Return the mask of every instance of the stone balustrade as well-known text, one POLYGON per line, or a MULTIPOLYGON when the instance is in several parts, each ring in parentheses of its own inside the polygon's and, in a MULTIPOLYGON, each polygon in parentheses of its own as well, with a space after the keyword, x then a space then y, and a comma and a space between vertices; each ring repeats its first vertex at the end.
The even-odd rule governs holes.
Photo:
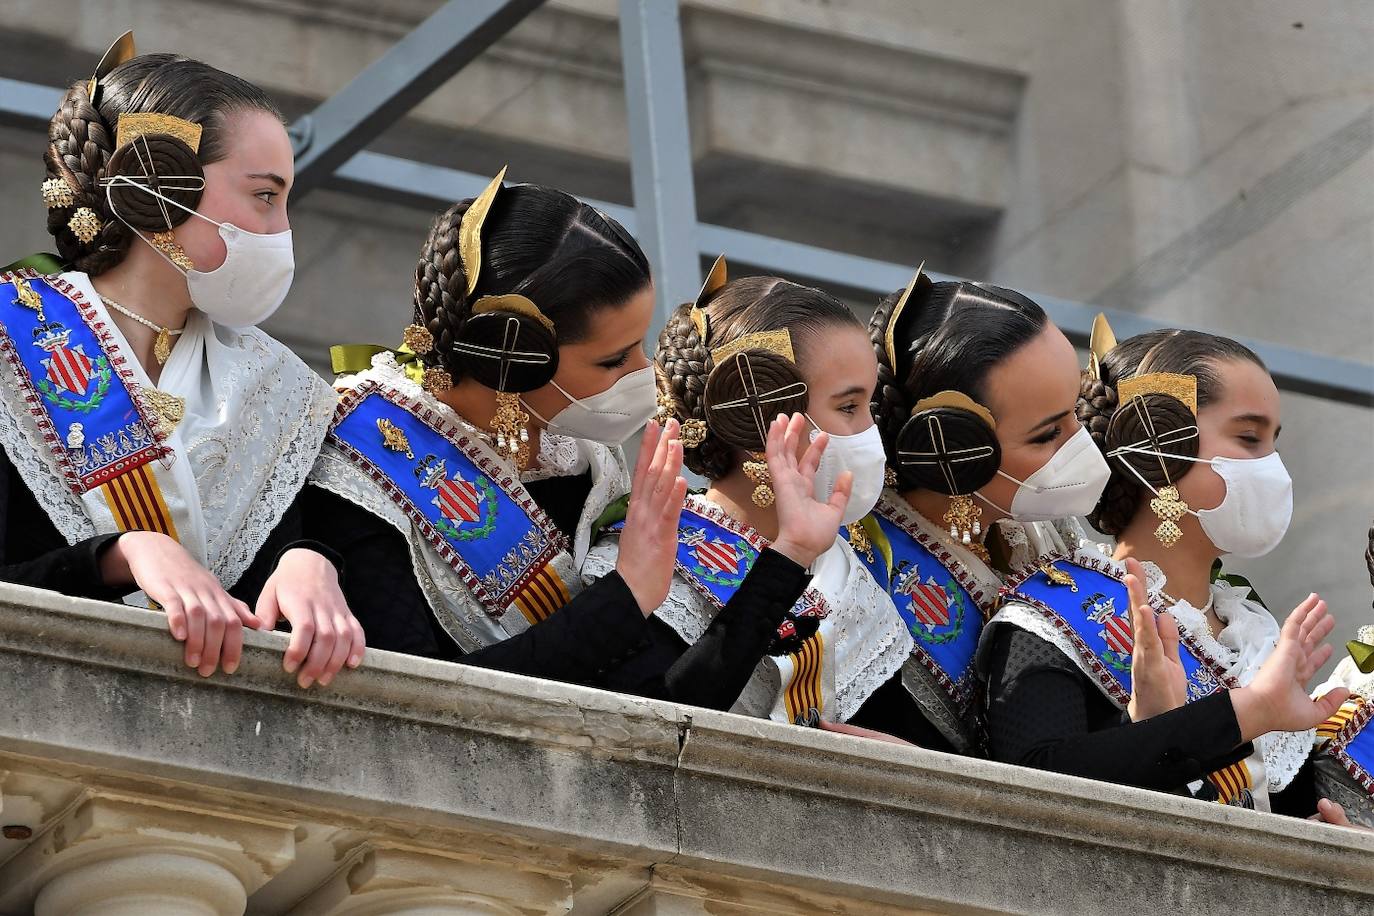
POLYGON ((300 691, 280 669, 283 635, 250 633, 239 673, 205 680, 184 667, 158 613, 0 585, 0 914, 52 916, 485 914, 555 914, 1031 913, 1350 914, 1374 910, 1374 837, 1352 831, 1071 778, 382 652, 323 690, 300 691))

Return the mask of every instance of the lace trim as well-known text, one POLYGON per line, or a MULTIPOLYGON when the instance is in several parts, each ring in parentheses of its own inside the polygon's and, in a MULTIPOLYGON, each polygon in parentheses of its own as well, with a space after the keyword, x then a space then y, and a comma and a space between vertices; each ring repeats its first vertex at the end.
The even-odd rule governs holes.
MULTIPOLYGON (((333 390, 288 349, 256 328, 237 333, 240 348, 253 351, 257 359, 238 362, 229 390, 240 397, 240 423, 226 435, 210 433, 187 443, 187 455, 193 466, 207 516, 226 520, 218 526, 208 525, 207 549, 216 574, 228 588, 239 580, 307 481, 331 419, 337 399, 333 390)), ((226 329, 214 326, 209 333, 225 333, 226 329)))

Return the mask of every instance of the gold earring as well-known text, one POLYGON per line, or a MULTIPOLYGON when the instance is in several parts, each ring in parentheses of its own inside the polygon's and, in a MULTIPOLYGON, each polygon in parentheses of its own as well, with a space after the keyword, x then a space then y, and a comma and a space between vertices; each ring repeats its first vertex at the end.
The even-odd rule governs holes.
POLYGON ((185 251, 176 240, 174 234, 171 229, 152 233, 151 239, 154 248, 166 256, 177 267, 187 271, 194 269, 194 265, 185 251))
POLYGON ((531 417, 523 408, 518 395, 510 392, 497 392, 497 408, 490 427, 497 437, 496 444, 497 450, 505 455, 515 466, 518 472, 527 466, 529 459, 529 438, 528 425, 531 417))
POLYGON ((1189 512, 1189 507, 1181 497, 1175 486, 1170 485, 1161 488, 1149 504, 1151 509, 1161 521, 1154 533, 1158 541, 1166 548, 1172 548, 1181 538, 1184 532, 1176 522, 1189 512))
POLYGON ((748 480, 756 486, 751 495, 751 500, 758 508, 765 508, 772 505, 775 500, 775 495, 772 485, 771 475, 766 461, 760 453, 749 453, 751 458, 743 463, 743 471, 748 480))
POLYGON ((103 223, 94 211, 88 207, 83 206, 77 209, 68 221, 68 227, 75 237, 85 245, 89 245, 99 235, 103 228, 103 223))
POLYGON ((438 394, 453 388, 452 377, 448 371, 438 366, 432 366, 424 370, 421 382, 423 389, 431 394, 438 394))
POLYGON ((426 354, 432 352, 434 345, 433 335, 424 325, 410 324, 404 329, 402 337, 403 345, 413 352, 419 354, 426 354))
POLYGON ((953 496, 942 520, 948 527, 950 536, 985 561, 988 555, 980 539, 982 531, 981 520, 983 509, 968 494, 953 496))
POLYGON ((49 178, 42 183, 42 198, 47 209, 63 208, 72 206, 75 200, 73 191, 63 178, 49 178))

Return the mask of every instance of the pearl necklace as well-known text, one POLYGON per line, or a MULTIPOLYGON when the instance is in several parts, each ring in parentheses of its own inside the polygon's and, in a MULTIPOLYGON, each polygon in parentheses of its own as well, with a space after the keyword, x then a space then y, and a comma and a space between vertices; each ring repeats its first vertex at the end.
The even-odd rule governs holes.
POLYGON ((157 336, 154 345, 154 356, 159 366, 164 365, 170 356, 172 345, 171 339, 182 335, 184 328, 172 329, 159 325, 121 305, 103 294, 99 294, 102 301, 106 306, 156 332, 157 336))

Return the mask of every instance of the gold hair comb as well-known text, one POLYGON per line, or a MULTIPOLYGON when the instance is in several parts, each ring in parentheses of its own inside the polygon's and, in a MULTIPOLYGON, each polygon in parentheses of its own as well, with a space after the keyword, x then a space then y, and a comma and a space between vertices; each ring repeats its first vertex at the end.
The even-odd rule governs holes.
POLYGON ((974 413, 984 420, 991 428, 996 429, 995 418, 989 409, 975 401, 964 393, 952 390, 945 390, 918 401, 912 409, 911 414, 913 416, 921 411, 943 407, 965 410, 974 413))
POLYGON ((1124 405, 1132 399, 1151 394, 1163 394, 1174 398, 1185 404, 1195 416, 1197 412, 1197 381, 1195 376, 1170 373, 1157 372, 1119 380, 1117 387, 1119 405, 1124 405))
POLYGON ((1089 353, 1087 371, 1092 378, 1100 381, 1102 377, 1101 370, 1101 362, 1109 352, 1117 346, 1117 339, 1104 313, 1098 313, 1094 320, 1090 334, 1089 353))
POLYGON ((99 81, 109 74, 114 68, 136 56, 136 51, 133 32, 129 29, 115 40, 102 57, 96 67, 93 76, 87 81, 87 93, 92 105, 96 104, 97 100, 96 93, 99 85, 99 81))
POLYGON ((759 332, 745 335, 709 352, 714 364, 720 365, 731 356, 744 350, 761 350, 777 354, 795 364, 795 358, 790 331, 785 329, 759 332))
POLYGON ((466 294, 470 296, 476 287, 481 266, 481 228, 499 190, 507 170, 508 166, 504 166, 486 187, 473 201, 464 214, 460 222, 459 233, 459 245, 460 257, 467 280, 466 294))
POLYGON ((552 320, 543 314, 532 300, 520 294, 504 294, 480 297, 472 306, 472 314, 478 314, 495 311, 505 311, 520 314, 538 321, 552 333, 556 330, 552 320))
POLYGON ((116 137, 116 147, 122 147, 143 135, 163 134, 172 136, 185 143, 193 152, 198 153, 203 130, 202 126, 172 115, 156 113, 131 113, 118 115, 116 137))
POLYGON ((702 303, 710 296, 723 287, 728 281, 728 270, 725 255, 721 254, 717 258, 710 269, 689 313, 690 318, 698 333, 698 340, 705 346, 709 336, 710 326, 709 317, 702 307, 702 303))
POLYGON ((923 261, 892 310, 888 317, 884 334, 884 346, 889 366, 895 370, 898 364, 895 341, 896 328, 901 315, 922 275, 925 261, 923 261))

